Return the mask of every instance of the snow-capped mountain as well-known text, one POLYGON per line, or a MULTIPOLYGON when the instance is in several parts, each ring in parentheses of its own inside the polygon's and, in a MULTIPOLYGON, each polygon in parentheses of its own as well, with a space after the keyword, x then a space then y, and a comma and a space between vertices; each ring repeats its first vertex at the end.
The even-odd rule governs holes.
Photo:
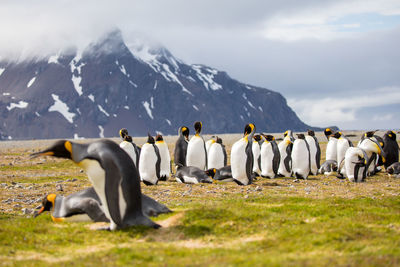
POLYGON ((230 78, 227 73, 204 65, 189 65, 177 59, 166 49, 162 47, 154 48, 143 43, 137 43, 127 46, 124 42, 120 31, 115 30, 82 51, 72 50, 61 52, 55 55, 20 62, 0 61, 0 135, 2 139, 105 137, 117 136, 119 128, 126 127, 133 136, 144 136, 149 132, 153 134, 157 131, 166 134, 176 134, 178 127, 185 125, 191 128, 195 120, 203 121, 204 133, 227 133, 242 132, 244 124, 254 122, 258 131, 269 132, 277 132, 291 129, 299 131, 310 128, 300 120, 287 104, 283 96, 276 92, 242 83, 230 78))

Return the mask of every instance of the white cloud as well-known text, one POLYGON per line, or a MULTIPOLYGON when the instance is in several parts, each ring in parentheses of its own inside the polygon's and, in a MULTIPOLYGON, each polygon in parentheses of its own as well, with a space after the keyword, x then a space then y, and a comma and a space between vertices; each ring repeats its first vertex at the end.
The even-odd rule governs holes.
MULTIPOLYGON (((390 105, 395 104, 400 104, 400 87, 385 87, 367 91, 362 94, 352 95, 345 95, 334 97, 328 97, 320 99, 288 99, 288 103, 303 121, 312 125, 326 126, 329 125, 339 125, 348 122, 355 122, 358 120, 357 113, 360 109, 390 105)), ((375 120, 390 120, 392 115, 388 114, 383 116, 376 116, 375 120)), ((370 119, 374 120, 374 116, 370 119)))

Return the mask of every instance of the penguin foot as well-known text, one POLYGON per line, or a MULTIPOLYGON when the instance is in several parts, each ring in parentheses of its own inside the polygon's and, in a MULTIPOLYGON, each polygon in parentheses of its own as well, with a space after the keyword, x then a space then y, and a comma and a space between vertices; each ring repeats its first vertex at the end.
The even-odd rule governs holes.
POLYGON ((159 180, 162 181, 167 181, 167 176, 166 175, 162 175, 159 180))

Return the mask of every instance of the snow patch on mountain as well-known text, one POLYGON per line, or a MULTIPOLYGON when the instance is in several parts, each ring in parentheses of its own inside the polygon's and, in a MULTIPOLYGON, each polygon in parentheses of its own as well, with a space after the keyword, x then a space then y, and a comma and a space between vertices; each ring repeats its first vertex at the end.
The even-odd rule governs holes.
POLYGON ((61 113, 68 122, 72 124, 73 123, 73 119, 76 115, 75 113, 69 112, 69 108, 67 104, 61 101, 58 95, 54 94, 52 94, 52 97, 54 101, 55 101, 53 105, 49 107, 48 111, 51 112, 57 112, 61 113))
POLYGON ((150 104, 146 101, 145 101, 141 103, 143 104, 143 105, 146 110, 147 113, 149 117, 153 120, 154 118, 152 114, 152 112, 150 108, 150 104))
POLYGON ((55 55, 53 55, 49 57, 48 62, 48 64, 54 63, 55 64, 59 64, 58 60, 59 56, 59 54, 55 55))
POLYGON ((213 80, 214 76, 218 74, 218 71, 214 69, 202 67, 201 65, 192 65, 192 69, 193 69, 196 71, 198 79, 203 82, 204 87, 208 90, 210 89, 214 90, 218 90, 222 89, 222 85, 221 85, 217 83, 213 80), (206 73, 202 71, 206 71, 208 73, 206 73))
POLYGON ((36 78, 36 76, 34 77, 28 82, 27 87, 27 88, 31 87, 31 85, 35 82, 36 78))
POLYGON ((100 105, 97 105, 99 110, 103 113, 108 117, 110 116, 108 112, 100 105))
POLYGON ((80 84, 82 79, 81 76, 81 69, 85 64, 82 62, 80 62, 82 57, 82 55, 78 52, 74 59, 71 60, 70 65, 72 76, 71 80, 72 80, 74 87, 80 97, 83 93, 83 90, 81 85, 80 84), (77 71, 78 75, 75 75, 75 70, 77 71))
POLYGON ((0 68, 0 76, 1 76, 5 69, 6 68, 0 68))
POLYGON ((19 108, 22 109, 27 108, 28 104, 27 102, 20 100, 22 101, 20 101, 17 103, 9 103, 11 104, 6 107, 8 111, 9 111, 15 108, 19 108))
POLYGON ((99 125, 98 124, 99 131, 100 129, 99 136, 100 138, 104 138, 104 130, 103 126, 99 125))

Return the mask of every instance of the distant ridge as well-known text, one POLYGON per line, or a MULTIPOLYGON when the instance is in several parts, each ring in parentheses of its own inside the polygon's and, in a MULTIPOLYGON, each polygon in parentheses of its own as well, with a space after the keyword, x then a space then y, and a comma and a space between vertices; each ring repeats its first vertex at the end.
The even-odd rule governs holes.
POLYGON ((127 47, 119 30, 114 30, 81 51, 70 49, 55 55, 20 62, 0 61, 0 108, 1 114, 0 139, 28 139, 109 137, 117 135, 120 128, 126 127, 133 136, 143 136, 148 133, 177 134, 177 129, 182 125, 192 127, 194 121, 199 120, 203 122, 204 133, 233 133, 242 132, 244 125, 249 122, 254 122, 259 132, 280 132, 290 129, 297 131, 304 131, 308 129, 317 129, 304 124, 287 104, 286 99, 279 93, 266 89, 242 83, 229 77, 227 73, 207 66, 197 64, 188 65, 177 59, 164 47, 155 48, 141 42, 127 47))

